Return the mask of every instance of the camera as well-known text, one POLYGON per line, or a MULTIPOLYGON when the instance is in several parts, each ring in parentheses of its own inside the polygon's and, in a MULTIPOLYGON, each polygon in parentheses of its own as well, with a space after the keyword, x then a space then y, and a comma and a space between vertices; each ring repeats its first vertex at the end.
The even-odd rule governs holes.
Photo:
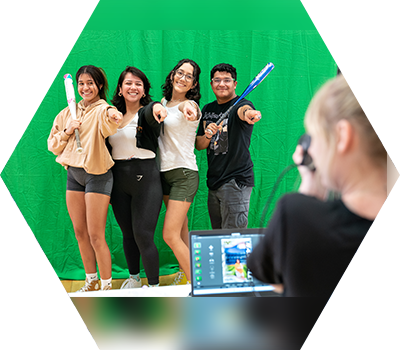
POLYGON ((315 165, 314 167, 313 161, 311 157, 308 152, 308 149, 310 145, 311 141, 311 136, 307 134, 305 134, 301 136, 298 142, 298 144, 302 146, 304 153, 303 159, 302 161, 299 165, 307 166, 310 170, 314 171, 315 169, 315 165))

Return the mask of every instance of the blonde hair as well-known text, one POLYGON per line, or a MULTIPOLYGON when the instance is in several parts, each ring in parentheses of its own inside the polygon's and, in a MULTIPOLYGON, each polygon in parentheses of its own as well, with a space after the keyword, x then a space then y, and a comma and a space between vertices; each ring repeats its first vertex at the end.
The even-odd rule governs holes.
MULTIPOLYGON (((335 141, 335 126, 339 121, 344 119, 349 121, 356 130, 359 136, 366 154, 375 165, 382 166, 386 166, 387 153, 380 140, 364 112, 342 74, 341 74, 324 84, 320 90, 316 93, 311 102, 306 113, 305 122, 306 128, 316 133, 320 133, 325 136, 329 146, 333 146, 335 141)), ((330 147, 331 151, 331 156, 334 152, 333 147, 330 147)))

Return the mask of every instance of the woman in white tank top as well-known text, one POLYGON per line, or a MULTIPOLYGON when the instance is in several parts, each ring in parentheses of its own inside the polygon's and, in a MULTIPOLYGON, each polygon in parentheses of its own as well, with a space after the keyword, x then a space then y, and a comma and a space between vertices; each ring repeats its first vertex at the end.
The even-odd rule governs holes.
POLYGON ((160 134, 159 141, 161 176, 163 188, 164 202, 167 208, 163 228, 163 238, 175 255, 183 272, 179 271, 174 283, 178 284, 182 278, 184 273, 190 282, 190 262, 188 244, 188 222, 187 213, 197 191, 199 180, 194 147, 197 129, 201 114, 198 104, 201 96, 199 82, 200 68, 193 60, 183 59, 169 73, 163 86, 163 98, 162 103, 168 113, 167 117, 164 122, 164 129, 160 134))

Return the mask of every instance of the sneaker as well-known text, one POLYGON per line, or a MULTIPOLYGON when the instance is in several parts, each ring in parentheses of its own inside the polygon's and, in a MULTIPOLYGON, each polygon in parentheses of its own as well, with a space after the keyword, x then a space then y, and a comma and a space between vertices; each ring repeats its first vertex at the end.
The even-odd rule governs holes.
POLYGON ((142 284, 141 280, 137 281, 135 278, 129 277, 131 278, 126 279, 121 286, 120 290, 121 289, 139 288, 143 287, 142 286, 142 284))
POLYGON ((180 283, 183 279, 185 275, 184 276, 184 272, 180 271, 178 271, 175 277, 173 282, 170 284, 171 286, 175 285, 179 285, 180 283))
POLYGON ((144 285, 140 288, 145 289, 153 288, 158 287, 159 287, 159 284, 153 285, 145 285, 147 284, 144 285))
POLYGON ((79 290, 76 292, 84 292, 95 291, 99 290, 99 280, 97 279, 93 280, 90 284, 88 281, 88 279, 85 280, 85 285, 79 290))
POLYGON ((104 291, 111 290, 112 289, 112 285, 110 284, 108 285, 107 285, 103 288, 100 290, 104 291))

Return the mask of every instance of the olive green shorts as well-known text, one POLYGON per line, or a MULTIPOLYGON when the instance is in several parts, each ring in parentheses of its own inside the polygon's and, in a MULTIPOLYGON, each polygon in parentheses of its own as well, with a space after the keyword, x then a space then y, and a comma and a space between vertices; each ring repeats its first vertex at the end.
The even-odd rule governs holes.
POLYGON ((185 168, 179 168, 164 172, 161 172, 161 176, 163 192, 163 195, 168 195, 169 199, 179 201, 193 202, 194 197, 198 189, 199 183, 199 176, 197 171, 192 170, 185 168))

